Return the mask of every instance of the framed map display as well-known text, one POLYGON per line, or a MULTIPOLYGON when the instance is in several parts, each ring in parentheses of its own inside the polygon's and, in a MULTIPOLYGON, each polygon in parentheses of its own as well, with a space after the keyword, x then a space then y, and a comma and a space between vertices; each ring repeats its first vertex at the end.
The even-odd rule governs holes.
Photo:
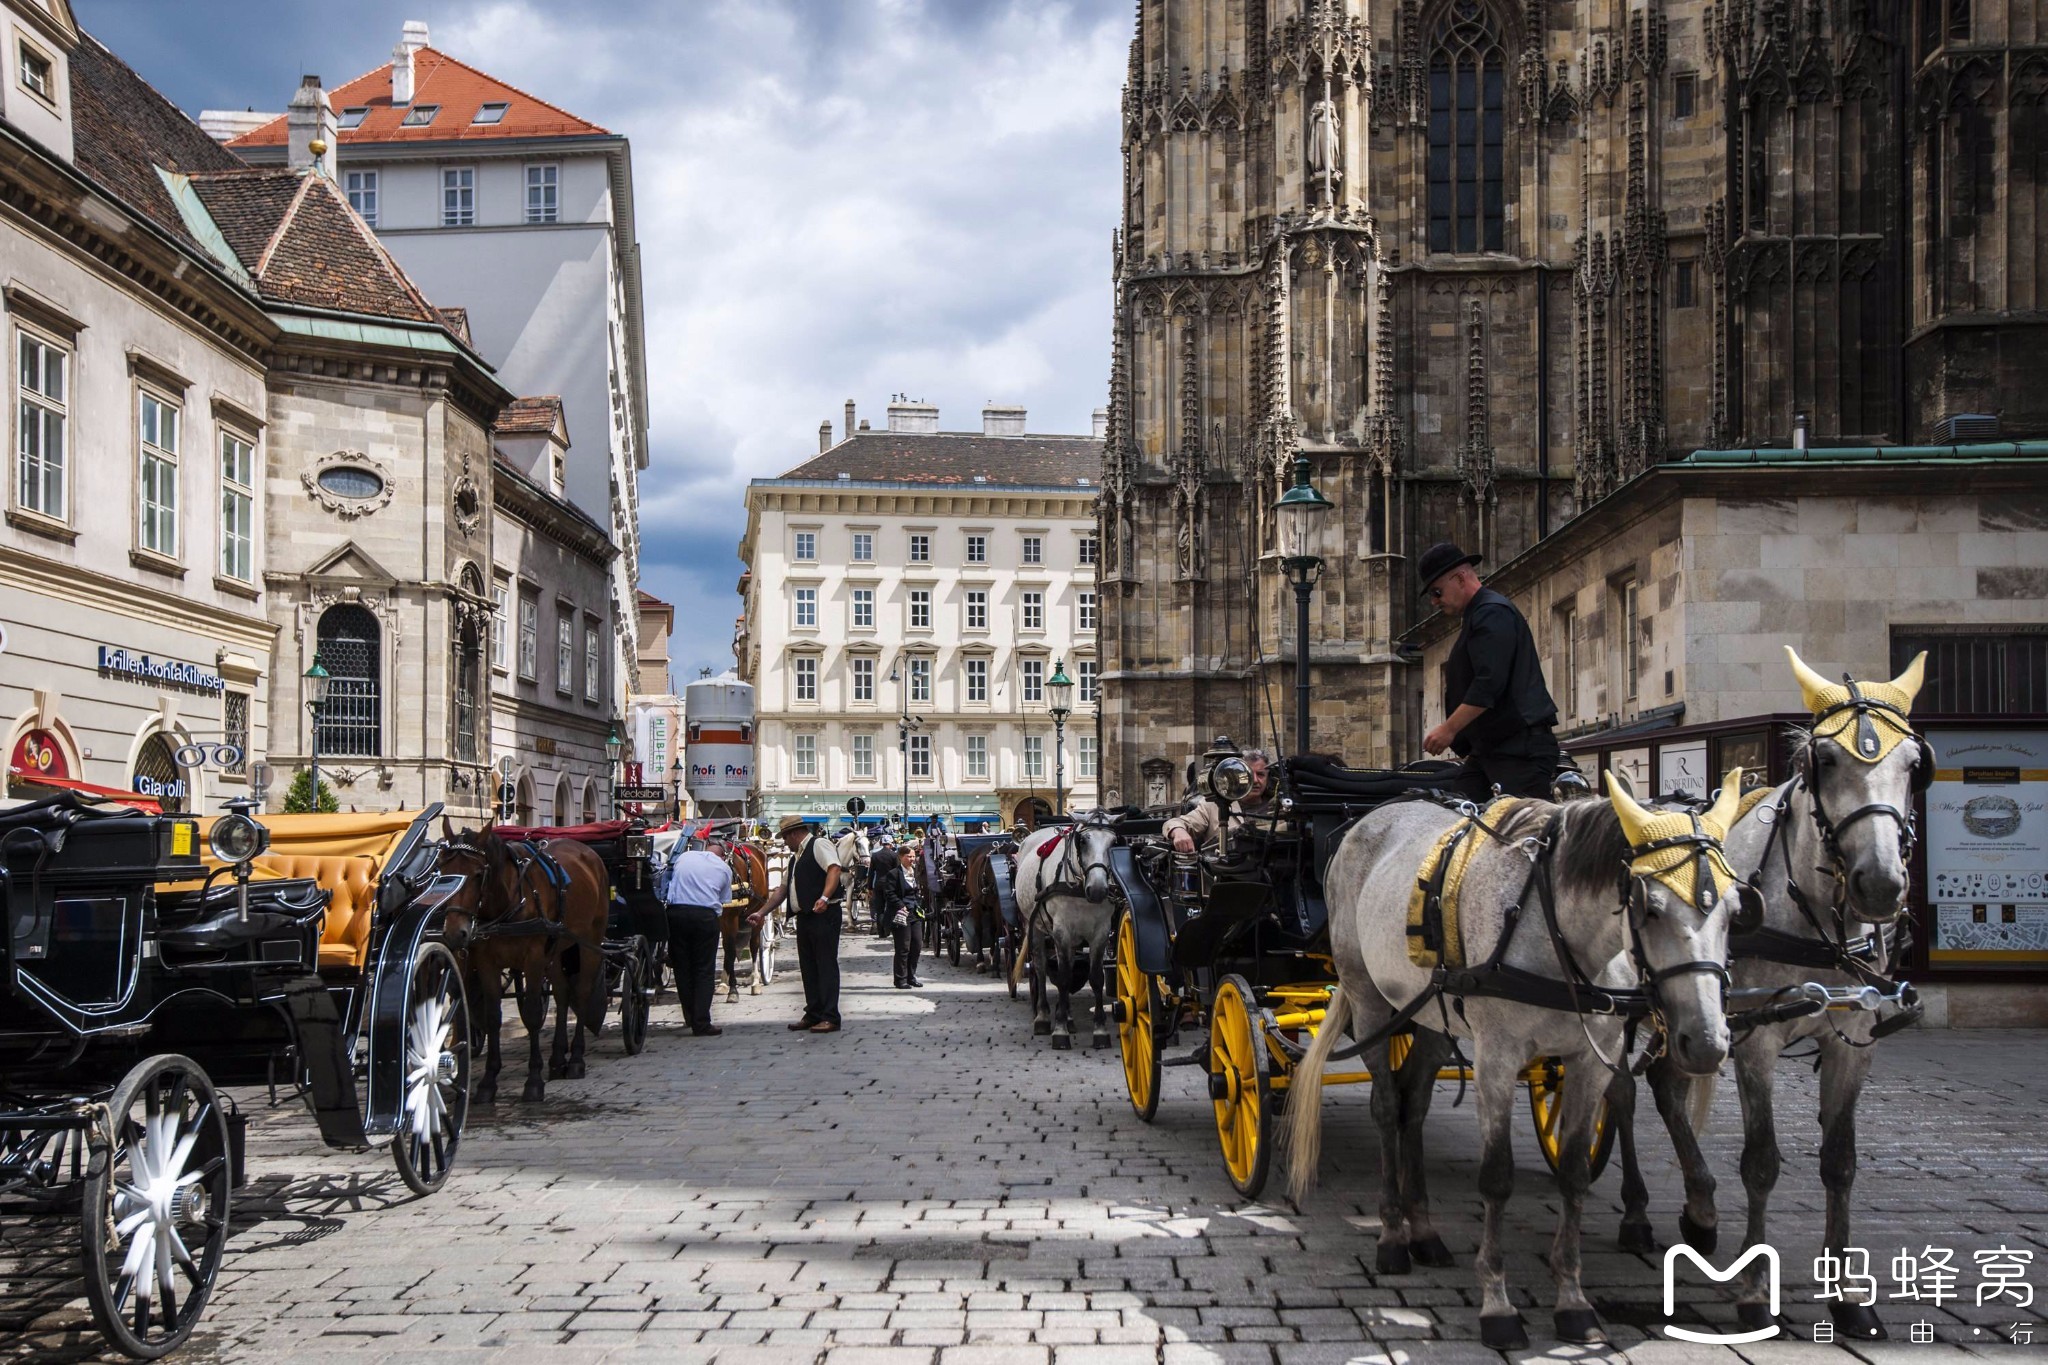
POLYGON ((1926 736, 1936 753, 1935 778, 1926 794, 1922 832, 1927 892, 1933 931, 1929 951, 1930 966, 1970 968, 2048 966, 2048 729, 1930 729, 1926 736))

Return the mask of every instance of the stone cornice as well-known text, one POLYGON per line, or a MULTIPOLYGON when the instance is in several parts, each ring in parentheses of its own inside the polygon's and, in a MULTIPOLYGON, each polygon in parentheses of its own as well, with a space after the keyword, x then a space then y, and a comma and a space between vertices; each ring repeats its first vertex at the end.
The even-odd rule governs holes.
POLYGON ((830 482, 757 480, 747 491, 750 508, 785 513, 1016 518, 1040 518, 1093 521, 1097 488, 1009 488, 993 485, 902 485, 850 482, 836 486, 830 482))
POLYGON ((601 564, 608 564, 619 553, 618 549, 596 524, 571 505, 553 498, 528 481, 502 459, 493 462, 493 487, 497 508, 543 536, 601 564))
POLYGON ((267 655, 279 626, 264 615, 263 607, 252 604, 241 610, 209 607, 182 593, 159 590, 131 576, 117 577, 73 564, 59 563, 26 550, 0 544, 0 589, 17 589, 96 610, 131 616, 141 621, 214 637, 220 644, 235 644, 267 655))

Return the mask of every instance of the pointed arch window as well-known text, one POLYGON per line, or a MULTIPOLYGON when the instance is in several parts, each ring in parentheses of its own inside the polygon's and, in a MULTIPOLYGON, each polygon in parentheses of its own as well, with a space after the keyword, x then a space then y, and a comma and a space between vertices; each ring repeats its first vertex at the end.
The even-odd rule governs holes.
POLYGON ((381 661, 380 632, 375 616, 362 605, 344 604, 329 608, 320 618, 317 633, 319 659, 330 675, 327 698, 318 715, 319 751, 323 756, 378 757, 381 753, 381 661))
POLYGON ((1506 66, 1504 51, 1480 0, 1454 0, 1438 22, 1431 41, 1428 173, 1429 245, 1432 252, 1500 251, 1504 249, 1504 109, 1506 66))

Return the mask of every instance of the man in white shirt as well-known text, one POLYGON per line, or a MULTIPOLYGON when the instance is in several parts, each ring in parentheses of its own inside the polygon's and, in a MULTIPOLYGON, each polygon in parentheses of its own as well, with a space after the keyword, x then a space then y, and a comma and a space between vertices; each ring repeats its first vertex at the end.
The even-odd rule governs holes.
POLYGON ((670 960, 686 1022, 695 1036, 717 1036, 723 1031, 710 1023, 719 941, 719 920, 725 903, 733 897, 733 874, 725 859, 707 849, 680 849, 671 860, 663 892, 669 936, 670 960))

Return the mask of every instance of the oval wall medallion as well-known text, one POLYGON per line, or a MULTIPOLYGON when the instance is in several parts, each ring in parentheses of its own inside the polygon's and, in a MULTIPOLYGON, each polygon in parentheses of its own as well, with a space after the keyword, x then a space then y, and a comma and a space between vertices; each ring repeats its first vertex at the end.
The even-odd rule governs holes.
POLYGON ((302 473, 302 482, 311 496, 325 509, 345 519, 353 519, 376 512, 391 502, 395 492, 388 466, 363 452, 341 450, 318 457, 302 473))

